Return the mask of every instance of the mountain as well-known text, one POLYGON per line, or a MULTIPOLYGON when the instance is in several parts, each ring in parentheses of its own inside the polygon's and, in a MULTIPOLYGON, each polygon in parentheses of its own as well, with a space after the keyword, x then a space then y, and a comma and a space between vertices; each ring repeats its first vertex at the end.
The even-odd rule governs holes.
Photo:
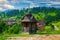
POLYGON ((37 20, 44 19, 45 19, 50 22, 57 21, 59 21, 60 19, 60 8, 48 7, 36 7, 32 8, 20 10, 16 9, 18 10, 15 9, 11 10, 7 10, 1 13, 2 14, 4 15, 0 15, 2 17, 7 18, 11 18, 11 17, 19 19, 23 17, 25 14, 26 16, 26 14, 29 10, 37 20))
POLYGON ((8 10, 6 13, 6 15, 10 17, 13 16, 17 15, 19 12, 19 10, 8 10))

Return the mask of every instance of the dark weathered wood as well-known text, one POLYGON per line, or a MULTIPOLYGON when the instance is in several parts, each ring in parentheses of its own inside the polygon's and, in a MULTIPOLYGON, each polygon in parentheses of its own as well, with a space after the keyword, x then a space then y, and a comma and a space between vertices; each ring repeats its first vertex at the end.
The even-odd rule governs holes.
POLYGON ((22 26, 23 32, 27 32, 31 34, 36 33, 36 24, 37 20, 33 17, 35 16, 32 16, 32 14, 30 12, 24 16, 21 21, 22 23, 23 28, 22 26))
POLYGON ((24 17, 23 17, 21 21, 23 26, 23 28, 22 26, 23 32, 27 32, 31 34, 35 34, 37 30, 38 29, 42 31, 44 30, 45 26, 45 20, 41 20, 37 21, 34 17, 34 15, 33 17, 31 13, 26 14, 24 17))

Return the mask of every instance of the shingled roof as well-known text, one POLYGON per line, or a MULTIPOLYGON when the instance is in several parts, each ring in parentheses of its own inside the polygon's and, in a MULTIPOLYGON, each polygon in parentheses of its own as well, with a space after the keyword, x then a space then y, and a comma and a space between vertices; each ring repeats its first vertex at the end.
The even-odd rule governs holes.
POLYGON ((28 13, 22 18, 22 22, 37 22, 37 21, 31 13, 30 11, 29 13, 28 13))

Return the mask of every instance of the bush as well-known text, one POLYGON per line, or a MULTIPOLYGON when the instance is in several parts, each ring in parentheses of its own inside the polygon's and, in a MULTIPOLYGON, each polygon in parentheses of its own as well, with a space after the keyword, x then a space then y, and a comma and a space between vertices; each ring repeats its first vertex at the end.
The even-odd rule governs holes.
POLYGON ((0 22, 0 33, 4 33, 3 32, 8 30, 8 25, 6 23, 2 22, 0 22))
POLYGON ((21 32, 21 25, 20 24, 17 24, 13 25, 13 26, 9 28, 9 33, 13 33, 16 34, 21 32))

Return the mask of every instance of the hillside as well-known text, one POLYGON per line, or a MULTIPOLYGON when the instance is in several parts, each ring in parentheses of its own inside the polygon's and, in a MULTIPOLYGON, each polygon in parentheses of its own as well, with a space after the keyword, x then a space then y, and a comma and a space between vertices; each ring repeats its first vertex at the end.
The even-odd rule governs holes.
POLYGON ((15 9, 17 10, 13 9, 14 10, 7 10, 5 11, 0 13, 0 18, 12 18, 21 19, 28 11, 29 10, 37 20, 44 19, 45 19, 49 22, 58 21, 60 20, 60 8, 55 8, 51 7, 53 8, 49 7, 51 8, 43 7, 36 7, 27 9, 19 10, 15 9))
MULTIPOLYGON (((39 30, 38 29, 36 33, 40 35, 41 33, 41 35, 44 34, 60 34, 60 30, 55 30, 54 28, 52 31, 52 27, 48 24, 53 24, 59 29, 60 29, 60 8, 53 8, 39 7, 34 7, 36 8, 32 8, 20 10, 14 10, 16 9, 11 10, 7 10, 3 12, 0 12, 0 18, 5 20, 0 22, 0 34, 1 34, 0 38, 1 40, 5 40, 6 38, 6 37, 10 36, 8 37, 12 36, 16 36, 14 37, 19 36, 24 36, 24 34, 22 34, 22 26, 20 18, 21 20, 22 18, 26 13, 27 15, 28 9, 30 11, 37 21, 43 19, 47 20, 46 21, 46 23, 45 30, 43 31, 39 30), (9 20, 10 19, 16 19, 17 23, 17 24, 12 25, 8 25, 8 24, 9 23, 4 23, 4 21, 6 22, 5 19, 9 20), (2 34, 3 34, 3 35, 2 36, 2 34)), ((27 36, 26 34, 25 36, 27 36)), ((12 20, 12 22, 13 22, 13 21, 12 20)), ((50 39, 50 36, 49 37, 50 39)), ((52 37, 53 37, 53 36, 52 35, 52 37)), ((46 38, 47 38, 47 37, 46 36, 46 38)), ((54 37, 54 39, 55 39, 55 38, 54 37)), ((59 38, 58 37, 58 39, 59 39, 59 38)), ((57 39, 56 38, 56 40, 57 40, 57 39)))

